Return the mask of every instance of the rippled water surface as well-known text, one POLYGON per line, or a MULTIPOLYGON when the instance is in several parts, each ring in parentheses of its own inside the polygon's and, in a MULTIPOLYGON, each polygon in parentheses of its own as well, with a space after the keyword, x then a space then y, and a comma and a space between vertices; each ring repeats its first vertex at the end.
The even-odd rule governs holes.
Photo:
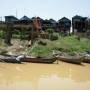
POLYGON ((82 65, 76 65, 63 62, 59 62, 59 64, 38 64, 32 63, 16 64, 0 63, 0 90, 90 90, 90 64, 85 64, 85 63, 82 65))

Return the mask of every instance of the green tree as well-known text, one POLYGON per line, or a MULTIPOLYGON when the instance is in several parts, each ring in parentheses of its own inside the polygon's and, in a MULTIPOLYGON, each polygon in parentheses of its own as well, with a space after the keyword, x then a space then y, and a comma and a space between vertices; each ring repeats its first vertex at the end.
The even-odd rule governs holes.
POLYGON ((47 30, 47 31, 49 35, 49 39, 50 39, 54 32, 54 30, 50 28, 48 29, 47 30))

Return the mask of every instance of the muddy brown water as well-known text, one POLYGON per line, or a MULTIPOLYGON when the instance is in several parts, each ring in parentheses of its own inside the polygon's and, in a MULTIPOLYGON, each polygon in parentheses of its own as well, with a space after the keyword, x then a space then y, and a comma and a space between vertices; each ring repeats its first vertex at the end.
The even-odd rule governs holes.
POLYGON ((0 90, 90 90, 90 64, 83 63, 83 65, 79 65, 71 64, 63 62, 59 62, 59 64, 53 63, 55 64, 41 64, 31 63, 17 64, 1 63, 0 64, 0 90))

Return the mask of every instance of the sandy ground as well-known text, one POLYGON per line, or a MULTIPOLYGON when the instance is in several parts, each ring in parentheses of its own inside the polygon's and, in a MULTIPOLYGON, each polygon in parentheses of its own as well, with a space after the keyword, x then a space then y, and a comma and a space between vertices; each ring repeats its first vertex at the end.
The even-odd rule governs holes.
MULTIPOLYGON (((27 54, 28 46, 28 44, 29 42, 25 40, 23 41, 18 40, 20 39, 14 39, 11 41, 12 45, 13 46, 9 46, 3 45, 0 47, 2 49, 4 49, 8 51, 8 54, 27 54)), ((2 42, 2 44, 3 44, 3 43, 2 42)))

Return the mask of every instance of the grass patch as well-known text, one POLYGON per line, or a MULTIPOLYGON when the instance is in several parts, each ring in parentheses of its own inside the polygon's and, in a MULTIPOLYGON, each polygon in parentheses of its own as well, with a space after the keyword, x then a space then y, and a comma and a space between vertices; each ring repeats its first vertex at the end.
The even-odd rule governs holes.
POLYGON ((86 38, 81 38, 80 42, 79 40, 77 40, 76 36, 68 36, 66 37, 59 37, 59 39, 55 41, 45 40, 44 39, 42 40, 48 43, 46 44, 48 45, 44 46, 37 44, 35 48, 31 51, 31 53, 35 53, 33 54, 44 56, 52 54, 52 50, 56 49, 63 52, 66 52, 72 55, 76 53, 80 53, 88 51, 90 51, 90 40, 86 38))
MULTIPOLYGON (((48 39, 40 39, 40 40, 35 42, 33 46, 31 47, 33 47, 32 50, 30 46, 30 48, 27 47, 28 41, 26 42, 25 43, 26 39, 25 41, 23 40, 22 42, 18 42, 18 41, 15 43, 20 43, 21 46, 23 46, 24 50, 23 52, 27 53, 28 55, 43 56, 51 56, 52 55, 52 51, 55 50, 60 50, 58 51, 69 53, 70 55, 74 55, 76 53, 80 53, 88 51, 90 51, 90 39, 85 38, 81 38, 80 42, 79 40, 77 40, 76 36, 72 36, 62 37, 58 35, 58 40, 52 41, 48 39)), ((3 47, 7 48, 7 46, 3 43, 0 42, 0 48, 5 48, 3 47)), ((13 38, 14 44, 15 42, 13 38)), ((6 52, 2 52, 0 53, 4 53, 6 52)))

